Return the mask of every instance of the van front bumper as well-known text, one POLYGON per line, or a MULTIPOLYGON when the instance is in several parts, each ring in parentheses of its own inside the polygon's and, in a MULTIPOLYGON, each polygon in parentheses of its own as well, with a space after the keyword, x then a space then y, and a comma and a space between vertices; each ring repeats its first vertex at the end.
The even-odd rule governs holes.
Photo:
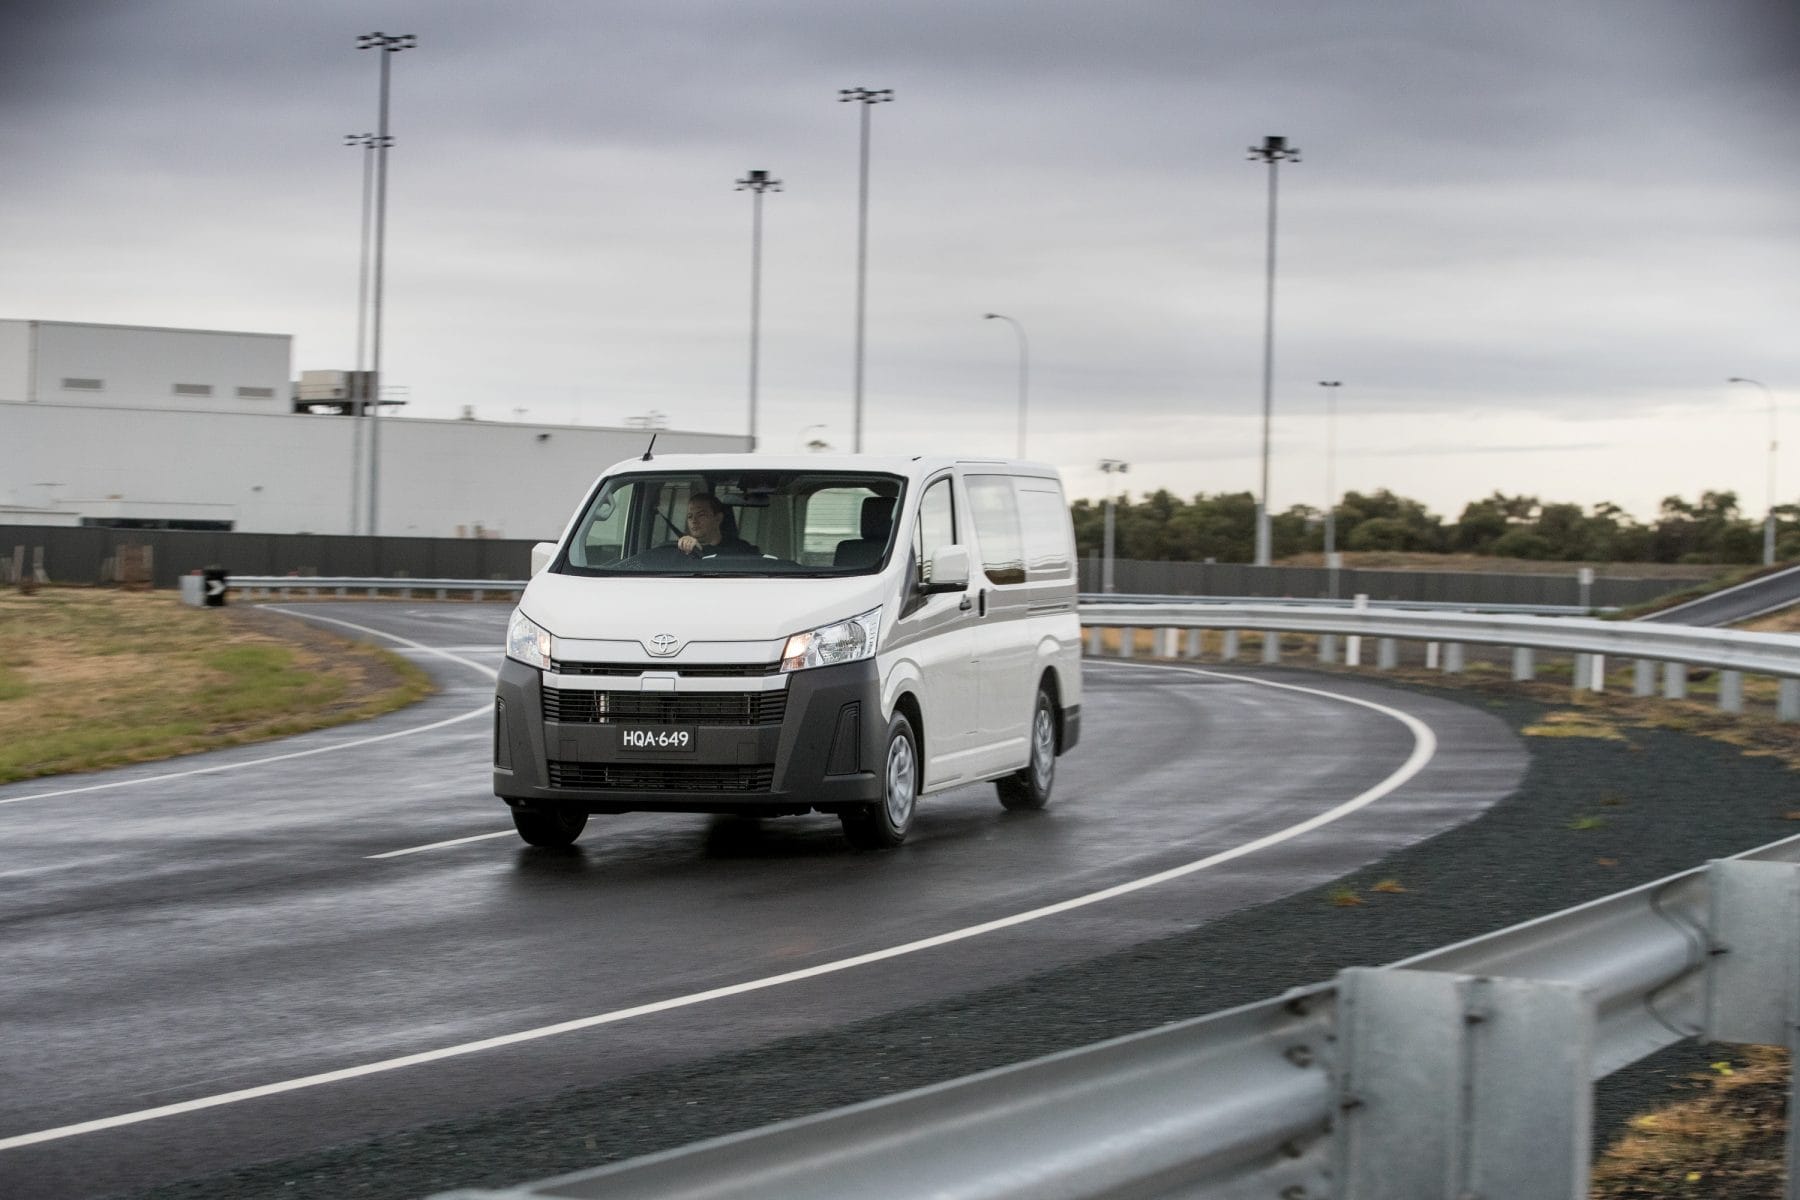
MULTIPOLYGON (((561 702, 570 692, 556 693, 547 705, 543 672, 507 658, 496 685, 493 790, 512 807, 525 809, 576 808, 593 814, 638 811, 707 812, 771 815, 840 811, 881 799, 880 765, 886 730, 875 660, 797 671, 782 677, 787 686, 774 692, 683 691, 678 679, 666 715, 608 716, 586 695, 580 707, 561 702), (657 732, 682 729, 691 736, 691 750, 627 749, 626 730, 657 732), (735 712, 732 697, 745 698, 741 712, 735 712), (681 702, 706 698, 699 709, 681 702)), ((620 679, 621 694, 637 698, 635 678, 620 679)))

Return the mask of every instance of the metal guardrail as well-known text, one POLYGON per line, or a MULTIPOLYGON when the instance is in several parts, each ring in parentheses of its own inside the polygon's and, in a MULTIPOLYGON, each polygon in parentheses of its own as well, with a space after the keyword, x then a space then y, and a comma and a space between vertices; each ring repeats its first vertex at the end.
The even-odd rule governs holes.
POLYGON ((409 597, 415 592, 429 592, 439 599, 447 598, 449 593, 471 593, 474 600, 484 599, 484 593, 519 593, 527 585, 528 580, 485 580, 410 578, 336 577, 279 575, 273 576, 233 575, 228 577, 228 588, 255 595, 288 597, 300 591, 315 596, 328 592, 337 596, 348 596, 356 591, 372 597, 384 592, 399 592, 409 597))
MULTIPOLYGON (((1235 596, 1199 596, 1188 594, 1148 594, 1082 593, 1078 599, 1083 606, 1102 604, 1146 604, 1173 603, 1224 606, 1255 604, 1273 604, 1313 608, 1355 609, 1363 598, 1235 596)), ((1545 604, 1399 600, 1384 599, 1361 606, 1404 611, 1447 611, 1530 614, 1548 616, 1582 616, 1620 611, 1616 606, 1596 607, 1545 604)))
MULTIPOLYGON (((1633 693, 1644 697, 1656 693, 1656 667, 1662 666, 1662 695, 1674 699, 1686 696, 1689 668, 1719 670, 1718 704, 1726 711, 1742 712, 1745 673, 1777 678, 1777 715, 1783 721, 1800 721, 1800 635, 1596 620, 1587 618, 1435 611, 1413 612, 1387 608, 1348 609, 1258 602, 1218 606, 1201 603, 1108 602, 1081 604, 1081 622, 1089 630, 1089 655, 1102 653, 1102 628, 1120 628, 1119 655, 1132 655, 1137 628, 1164 630, 1160 651, 1164 657, 1199 658, 1199 646, 1191 635, 1185 648, 1177 644, 1179 631, 1225 630, 1221 655, 1226 662, 1238 658, 1239 632, 1319 634, 1318 655, 1321 662, 1341 662, 1358 667, 1363 639, 1376 641, 1376 669, 1390 669, 1397 664, 1396 644, 1403 639, 1428 643, 1428 665, 1453 673, 1463 670, 1465 645, 1478 644, 1511 647, 1513 679, 1535 679, 1537 651, 1575 654, 1573 677, 1576 690, 1604 690, 1608 657, 1634 661, 1633 693)), ((1261 661, 1270 665, 1281 660, 1280 636, 1262 638, 1261 661)))
MULTIPOLYGON (((1686 1038, 1800 1047, 1800 837, 1382 968, 1351 968, 1331 981, 1251 1005, 881 1100, 516 1188, 446 1192, 440 1200, 610 1197, 727 1200, 954 1197, 964 1200, 1083 1200, 1104 1197, 1261 1197, 1288 1200, 1546 1200, 1587 1196, 1592 1081, 1686 1038)), ((1790 1170, 1787 1197, 1800 1197, 1800 1171, 1790 1170)), ((1789 1163, 1800 1165, 1800 1145, 1790 1127, 1789 1163)))

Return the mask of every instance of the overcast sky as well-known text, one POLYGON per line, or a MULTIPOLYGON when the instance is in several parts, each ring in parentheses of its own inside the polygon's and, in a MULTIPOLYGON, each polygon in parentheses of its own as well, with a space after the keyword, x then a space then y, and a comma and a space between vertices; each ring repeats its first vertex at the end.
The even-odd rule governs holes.
POLYGON ((957 0, 594 0, 372 4, 319 0, 13 0, 0 20, 0 316, 292 333, 295 371, 354 365, 362 155, 341 139, 376 128, 378 53, 354 48, 358 33, 415 33, 419 46, 393 57, 385 377, 409 396, 408 415, 615 425, 657 411, 676 429, 746 429, 752 200, 732 185, 749 168, 769 169, 786 187, 766 198, 761 410, 763 447, 786 451, 813 437, 851 448, 859 112, 839 88, 893 88, 873 117, 864 449, 874 452, 1015 453, 1019 351, 1007 313, 1030 338, 1029 456, 1059 464, 1074 496, 1101 494, 1100 457, 1129 461, 1131 490, 1253 490, 1258 476, 1268 174, 1245 150, 1274 133, 1300 148, 1301 162, 1280 168, 1272 503, 1322 505, 1327 494, 1323 379, 1339 379, 1338 487, 1397 489, 1449 516, 1491 490, 1621 505, 1648 518, 1663 495, 1736 488, 1754 516, 1767 504, 1768 407, 1743 375, 1768 384, 1783 410, 1782 498, 1800 500, 1800 11, 1796 0, 957 0))

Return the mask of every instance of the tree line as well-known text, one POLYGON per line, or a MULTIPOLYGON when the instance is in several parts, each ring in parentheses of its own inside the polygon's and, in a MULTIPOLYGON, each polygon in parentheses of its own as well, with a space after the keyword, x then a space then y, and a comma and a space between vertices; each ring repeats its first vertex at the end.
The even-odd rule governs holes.
MULTIPOLYGON (((1382 489, 1371 493, 1347 492, 1335 513, 1335 543, 1337 550, 1454 553, 1553 561, 1757 564, 1762 559, 1763 519, 1743 513, 1735 491, 1704 491, 1696 503, 1674 495, 1664 498, 1654 521, 1642 524, 1614 503, 1603 502, 1590 507, 1498 492, 1466 505, 1457 521, 1447 522, 1419 502, 1382 489)), ((1123 560, 1253 562, 1255 541, 1255 498, 1250 492, 1196 494, 1190 502, 1161 489, 1134 501, 1128 495, 1115 502, 1115 556, 1123 560)), ((1274 559, 1323 550, 1324 514, 1311 506, 1297 505, 1271 517, 1271 546, 1274 559)), ((1105 500, 1080 499, 1071 506, 1078 551, 1085 556, 1103 549, 1105 500)), ((1800 503, 1777 506, 1777 560, 1800 559, 1800 503)))

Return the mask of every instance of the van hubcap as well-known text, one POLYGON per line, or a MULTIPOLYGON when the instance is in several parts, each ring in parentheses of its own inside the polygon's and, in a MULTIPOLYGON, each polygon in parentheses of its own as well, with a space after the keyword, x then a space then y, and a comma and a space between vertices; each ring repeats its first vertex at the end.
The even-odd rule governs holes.
POLYGON ((1033 758, 1032 765, 1034 781, 1039 791, 1047 791, 1050 785, 1054 768, 1054 722, 1047 707, 1040 706, 1037 712, 1033 732, 1033 758))
POLYGON ((904 736, 896 736, 890 743, 887 757, 885 806, 889 823, 896 828, 904 828, 909 822, 914 803, 916 783, 915 761, 911 741, 904 736))

